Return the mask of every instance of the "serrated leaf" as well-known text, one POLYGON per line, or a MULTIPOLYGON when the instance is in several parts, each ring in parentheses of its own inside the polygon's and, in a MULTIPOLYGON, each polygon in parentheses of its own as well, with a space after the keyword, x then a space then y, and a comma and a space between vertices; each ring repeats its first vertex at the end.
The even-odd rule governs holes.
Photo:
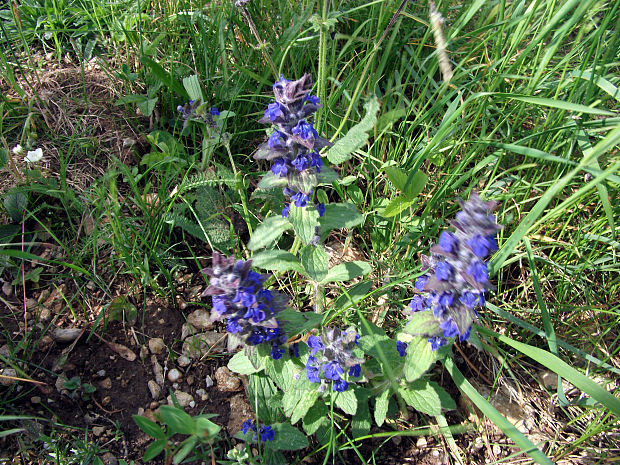
POLYGON ((290 390, 294 385, 294 376, 300 371, 295 368, 297 367, 291 359, 287 358, 282 358, 278 360, 275 360, 270 357, 268 357, 265 362, 265 372, 278 386, 278 387, 284 391, 290 390))
POLYGON ((325 214, 319 219, 320 227, 320 235, 323 236, 335 229, 350 228, 360 225, 364 222, 364 216, 358 212, 357 207, 351 203, 339 203, 335 204, 327 204, 325 207, 325 214))
POLYGON ((258 369, 253 365, 251 361, 243 351, 239 351, 228 362, 227 366, 231 371, 239 374, 248 375, 258 372, 260 368, 258 369))
POLYGON ((202 90, 200 84, 199 79, 197 75, 193 75, 187 77, 183 79, 183 86, 185 90, 186 90, 190 100, 202 100, 203 98, 202 90))
POLYGON ((319 214, 315 207, 309 204, 307 207, 298 207, 293 204, 291 204, 288 218, 294 229, 296 234, 302 242, 304 244, 310 244, 316 236, 316 229, 319 225, 319 214))
POLYGON ((308 441, 305 435, 288 423, 277 423, 272 425, 275 432, 275 436, 273 441, 269 443, 270 448, 278 450, 297 450, 306 448, 308 445, 308 441))
POLYGON ((306 312, 302 313, 297 311, 286 309, 278 313, 278 319, 287 336, 291 337, 297 334, 306 332, 321 325, 323 319, 322 315, 311 312, 306 312))
POLYGON ((314 434, 322 425, 326 425, 328 421, 326 417, 328 411, 327 407, 324 402, 316 402, 308 411, 304 417, 302 423, 305 432, 309 435, 314 434))
POLYGON ((259 182, 257 186, 259 190, 260 189, 264 189, 281 188, 285 187, 288 183, 286 177, 280 177, 279 175, 275 175, 271 172, 268 172, 259 182))
POLYGON ((351 158, 353 152, 359 149, 367 142, 369 137, 368 133, 374 126, 377 120, 377 114, 380 108, 379 101, 375 95, 369 100, 364 105, 366 113, 361 121, 349 129, 346 135, 337 141, 326 153, 328 160, 332 163, 337 165, 342 163, 351 158))
POLYGON ((300 254, 301 264, 305 271, 305 275, 315 281, 320 282, 328 275, 329 258, 322 245, 317 246, 307 245, 301 249, 300 254))
POLYGON ((344 282, 369 273, 372 271, 372 267, 368 262, 360 261, 354 261, 342 263, 333 267, 328 271, 327 276, 323 279, 321 283, 324 284, 331 282, 344 282))
POLYGON ((392 393, 389 389, 385 389, 376 398, 374 416, 376 424, 380 427, 384 423, 387 413, 389 405, 389 400, 392 393))
POLYGON ((336 395, 335 404, 338 407, 346 413, 350 415, 355 415, 357 408, 358 401, 353 389, 349 389, 343 392, 340 392, 336 395))
POLYGON ((155 108, 156 105, 158 101, 157 97, 153 98, 146 98, 143 100, 136 103, 137 107, 144 116, 150 116, 155 108))
POLYGON ((396 342, 392 339, 386 336, 380 335, 369 335, 367 336, 362 336, 358 342, 359 347, 367 354, 372 356, 381 361, 382 364, 386 363, 391 366, 395 366, 403 362, 396 348, 396 342))
POLYGON ((408 177, 407 173, 403 170, 395 166, 388 166, 385 170, 389 180, 394 186, 398 191, 404 192, 408 177))
POLYGON ((423 337, 414 337, 408 344, 407 353, 405 359, 405 377, 408 382, 413 382, 420 378, 423 374, 427 372, 431 365, 438 360, 438 352, 431 349, 431 344, 423 337))
POLYGON ((436 416, 442 414, 442 408, 447 409, 455 409, 456 405, 448 393, 444 390, 436 383, 425 380, 419 380, 410 384, 406 387, 399 389, 399 393, 408 405, 421 412, 430 415, 436 416))
POLYGON ((282 400, 282 408, 286 416, 289 417, 291 416, 295 407, 299 401, 299 393, 295 389, 284 392, 282 400))
POLYGON ((292 228, 291 222, 281 216, 273 216, 264 220, 256 229, 253 233, 248 244, 248 248, 252 251, 269 246, 277 241, 285 231, 292 228))
POLYGON ((248 392, 248 399, 254 410, 260 419, 265 424, 270 424, 278 420, 281 415, 282 404, 276 406, 271 400, 273 397, 278 395, 278 390, 272 380, 262 372, 249 377, 248 392))
POLYGON ((396 215, 400 213, 412 205, 415 201, 415 199, 408 199, 403 194, 392 199, 385 208, 381 216, 388 218, 396 215))
POLYGON ((151 420, 139 415, 133 415, 132 417, 139 428, 143 431, 148 435, 156 439, 165 439, 165 434, 159 425, 151 420))
POLYGON ((294 424, 304 417, 317 400, 319 395, 318 390, 303 391, 298 402, 292 411, 290 419, 291 424, 294 424))
POLYGON ((420 311, 412 313, 409 318, 410 318, 404 330, 405 333, 414 336, 433 337, 441 332, 440 324, 434 315, 432 311, 428 310, 429 311, 420 311))
POLYGON ((317 179, 318 185, 330 185, 337 180, 339 176, 337 172, 330 167, 324 165, 321 169, 320 173, 317 173, 317 179))
POLYGON ((357 406, 357 411, 352 419, 351 426, 353 438, 358 438, 366 435, 369 433, 371 426, 371 419, 368 404, 368 399, 366 395, 360 395, 359 392, 357 396, 358 401, 357 406))
POLYGON ((4 202, 4 206, 11 219, 16 222, 21 221, 27 205, 27 198, 24 193, 17 191, 10 191, 5 195, 4 202))
POLYGON ((252 255, 252 264, 254 267, 272 271, 278 271, 282 272, 289 271, 295 271, 300 273, 304 272, 303 268, 300 263, 298 258, 290 252, 279 250, 268 250, 252 255))
POLYGON ((171 434, 179 433, 189 435, 194 433, 194 422, 192 417, 180 408, 167 405, 162 405, 159 409, 163 422, 168 426, 169 432, 171 434))

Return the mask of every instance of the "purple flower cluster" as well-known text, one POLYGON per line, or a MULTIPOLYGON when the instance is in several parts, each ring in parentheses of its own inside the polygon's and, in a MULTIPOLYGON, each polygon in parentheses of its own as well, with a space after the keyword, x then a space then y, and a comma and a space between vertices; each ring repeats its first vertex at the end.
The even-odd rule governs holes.
POLYGON ((208 286, 202 296, 212 296, 213 311, 211 313, 211 321, 220 321, 227 317, 227 331, 238 336, 247 344, 255 346, 265 342, 271 344, 271 357, 279 360, 285 352, 281 345, 288 341, 276 317, 277 313, 284 308, 287 298, 281 294, 263 289, 263 284, 267 276, 251 271, 251 261, 236 260, 233 256, 228 258, 215 251, 211 268, 206 268, 201 271, 210 277, 208 286))
POLYGON ((258 436, 260 436, 260 440, 263 442, 273 441, 275 437, 275 432, 271 426, 267 426, 261 425, 259 429, 254 425, 251 419, 249 419, 242 423, 242 432, 244 435, 250 430, 259 433, 253 436, 253 440, 258 440, 258 436))
POLYGON ((361 377, 361 364, 364 360, 353 356, 353 351, 360 336, 351 328, 344 332, 335 328, 324 330, 321 336, 310 336, 307 342, 310 349, 310 355, 306 364, 306 373, 308 380, 314 383, 320 383, 319 392, 324 390, 328 380, 332 381, 332 391, 342 392, 348 389, 349 384, 346 379, 361 377))
MULTIPOLYGON (((332 144, 320 137, 312 124, 312 116, 321 106, 317 97, 309 94, 312 84, 310 75, 306 74, 297 81, 289 81, 282 76, 273 86, 275 101, 268 105, 261 122, 274 125, 276 127, 266 143, 262 144, 254 156, 257 159, 266 159, 272 162, 271 173, 287 179, 287 186, 282 190, 289 200, 282 213, 285 218, 290 210, 290 202, 299 207, 305 207, 312 200, 314 189, 318 183, 317 176, 323 164, 318 150, 332 144)), ((324 206, 317 205, 320 215, 324 210, 324 206)))
POLYGON ((201 104, 199 100, 190 100, 186 105, 177 105, 177 109, 184 121, 184 126, 186 126, 189 121, 197 121, 204 122, 209 128, 218 129, 217 124, 212 117, 220 115, 219 110, 215 107, 206 108, 207 104, 201 104))
POLYGON ((437 245, 431 246, 431 256, 422 256, 422 263, 426 273, 417 279, 415 286, 419 293, 414 296, 410 304, 411 312, 431 310, 438 321, 441 329, 439 334, 429 335, 428 339, 434 351, 447 343, 447 339, 458 336, 462 341, 469 337, 472 324, 477 314, 475 307, 484 304, 484 292, 493 288, 489 280, 487 261, 488 256, 499 248, 494 237, 500 228, 491 212, 497 207, 496 202, 484 202, 474 190, 468 202, 458 199, 462 209, 451 223, 455 231, 442 231, 437 245))

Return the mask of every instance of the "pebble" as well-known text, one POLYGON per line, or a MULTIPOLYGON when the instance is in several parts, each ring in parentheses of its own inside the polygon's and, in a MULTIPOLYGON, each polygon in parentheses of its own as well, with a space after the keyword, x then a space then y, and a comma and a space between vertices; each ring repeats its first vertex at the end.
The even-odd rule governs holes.
POLYGON ((159 406, 160 405, 159 402, 155 401, 154 401, 150 403, 149 408, 153 410, 157 409, 159 406))
POLYGON ((208 374, 205 379, 205 383, 207 388, 212 387, 214 384, 213 380, 208 374))
POLYGON ((216 371, 215 375, 217 383, 217 387, 219 391, 226 392, 234 392, 240 390, 241 386, 241 380, 236 376, 225 366, 220 366, 216 371))
POLYGON ((111 453, 110 452, 106 452, 102 457, 101 459, 104 465, 118 465, 118 461, 116 457, 111 453))
POLYGON ((43 322, 47 322, 51 319, 52 315, 52 314, 51 310, 43 306, 39 314, 39 321, 43 322))
POLYGON ((204 389, 201 388, 196 390, 196 395, 200 397, 202 401, 206 401, 208 399, 208 395, 204 389))
POLYGON ((416 447, 421 449, 426 447, 427 446, 427 442, 426 438, 422 436, 423 437, 419 437, 416 443, 416 447))
POLYGON ((184 340, 190 335, 193 333, 192 329, 189 324, 185 323, 182 325, 181 332, 181 339, 184 340))
POLYGON ((162 366, 159 363, 155 355, 151 355, 151 361, 153 366, 153 370, 155 377, 156 382, 161 386, 163 386, 165 381, 164 379, 162 366))
POLYGON ((149 380, 148 383, 148 388, 154 400, 160 399, 159 398, 161 394, 161 388, 159 384, 155 381, 153 380, 149 380))
POLYGON ((67 343, 72 342, 82 334, 83 330, 76 328, 56 328, 51 331, 51 336, 55 341, 63 343, 67 343))
POLYGON ((149 348, 152 354, 160 354, 163 350, 165 348, 165 344, 162 338, 153 338, 148 341, 149 348))
POLYGON ((189 402, 189 407, 193 408, 194 406, 195 408, 196 402, 193 400, 189 402))
MULTIPOLYGON (((178 390, 177 389, 174 393, 180 406, 183 407, 187 407, 190 403, 190 402, 194 400, 192 395, 188 393, 178 390)), ((173 405, 172 397, 168 395, 167 400, 169 405, 173 405)))
POLYGON ((187 316, 187 322, 193 327, 198 330, 205 330, 210 328, 214 325, 210 320, 210 316, 209 312, 204 309, 198 309, 193 312, 187 316))
POLYGON ((182 353, 190 358, 201 358, 206 352, 215 353, 222 352, 225 348, 226 333, 224 334, 212 331, 209 331, 186 338, 183 346, 182 353))
POLYGON ((178 381, 181 377, 181 373, 175 368, 174 368, 169 371, 167 376, 169 380, 169 381, 174 383, 178 381))
POLYGON ((152 421, 156 421, 154 413, 152 409, 146 409, 143 416, 148 419, 152 421))
POLYGON ((11 284, 8 282, 4 282, 4 283, 2 286, 2 292, 7 296, 11 296, 13 292, 13 288, 11 284))
POLYGON ((105 427, 101 426, 96 426, 92 428, 93 434, 98 437, 102 435, 105 430, 105 427))
POLYGON ((137 415, 142 416, 144 415, 145 411, 145 409, 141 407, 139 407, 137 413, 137 415))
POLYGON ((62 375, 59 375, 56 380, 55 385, 56 389, 60 392, 65 389, 65 384, 67 381, 67 380, 66 376, 62 375))
POLYGON ((194 376, 192 375, 191 375, 187 377, 186 382, 189 386, 192 386, 194 384, 195 380, 194 376))
POLYGON ((34 404, 40 404, 41 402, 41 397, 37 396, 33 396, 31 399, 31 403, 34 404))
POLYGON ((0 347, 0 355, 4 356, 6 358, 10 357, 11 353, 11 352, 10 348, 8 344, 4 344, 4 345, 0 347))
POLYGON ((111 398, 110 396, 106 396, 102 399, 101 404, 105 406, 111 403, 111 398))
POLYGON ((43 351, 47 351, 51 346, 54 343, 52 338, 50 336, 46 335, 42 336, 37 347, 38 350, 43 351))
POLYGON ((104 377, 106 375, 106 371, 102 369, 97 372, 97 376, 102 377, 104 377))
POLYGON ((112 382, 110 378, 108 377, 103 380, 99 382, 99 386, 103 389, 105 389, 107 390, 112 388, 112 382))
POLYGON ((185 355, 181 355, 177 360, 178 365, 182 367, 187 367, 191 362, 191 360, 185 355))
POLYGON ((36 299, 32 298, 28 298, 26 301, 26 308, 30 310, 30 309, 34 308, 38 305, 38 301, 36 299))
POLYGON ((497 456, 501 455, 502 451, 501 447, 499 445, 495 444, 492 449, 493 449, 493 453, 497 456))

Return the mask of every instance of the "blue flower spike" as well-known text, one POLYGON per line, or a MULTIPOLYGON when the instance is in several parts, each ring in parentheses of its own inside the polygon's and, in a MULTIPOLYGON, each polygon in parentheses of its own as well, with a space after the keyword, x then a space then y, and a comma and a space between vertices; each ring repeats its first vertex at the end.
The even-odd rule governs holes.
MULTIPOLYGON (((494 235, 501 229, 491 212, 498 206, 495 202, 484 202, 474 190, 468 201, 459 200, 462 209, 451 223, 455 231, 443 231, 440 236, 437 245, 431 246, 431 256, 421 256, 425 273, 416 280, 415 287, 418 292, 412 299, 409 305, 411 312, 431 311, 438 321, 441 332, 437 334, 428 334, 428 340, 433 351, 449 343, 448 339, 457 337, 462 341, 468 340, 473 322, 477 316, 475 306, 484 305, 484 293, 494 287, 489 283, 488 259, 490 254, 499 249, 494 235)), ((397 345, 398 353, 404 356, 407 345, 397 345)))

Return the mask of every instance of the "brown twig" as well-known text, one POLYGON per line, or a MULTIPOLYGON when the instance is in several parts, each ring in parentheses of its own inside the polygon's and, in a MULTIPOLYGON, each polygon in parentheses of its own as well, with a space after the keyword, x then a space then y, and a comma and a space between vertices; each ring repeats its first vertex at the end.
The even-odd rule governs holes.
POLYGON ((457 349, 459 353, 464 359, 470 368, 475 371, 478 376, 489 386, 493 386, 493 382, 489 381, 487 377, 483 375, 480 371, 468 358, 461 349, 458 344, 454 344, 454 345, 457 349))

